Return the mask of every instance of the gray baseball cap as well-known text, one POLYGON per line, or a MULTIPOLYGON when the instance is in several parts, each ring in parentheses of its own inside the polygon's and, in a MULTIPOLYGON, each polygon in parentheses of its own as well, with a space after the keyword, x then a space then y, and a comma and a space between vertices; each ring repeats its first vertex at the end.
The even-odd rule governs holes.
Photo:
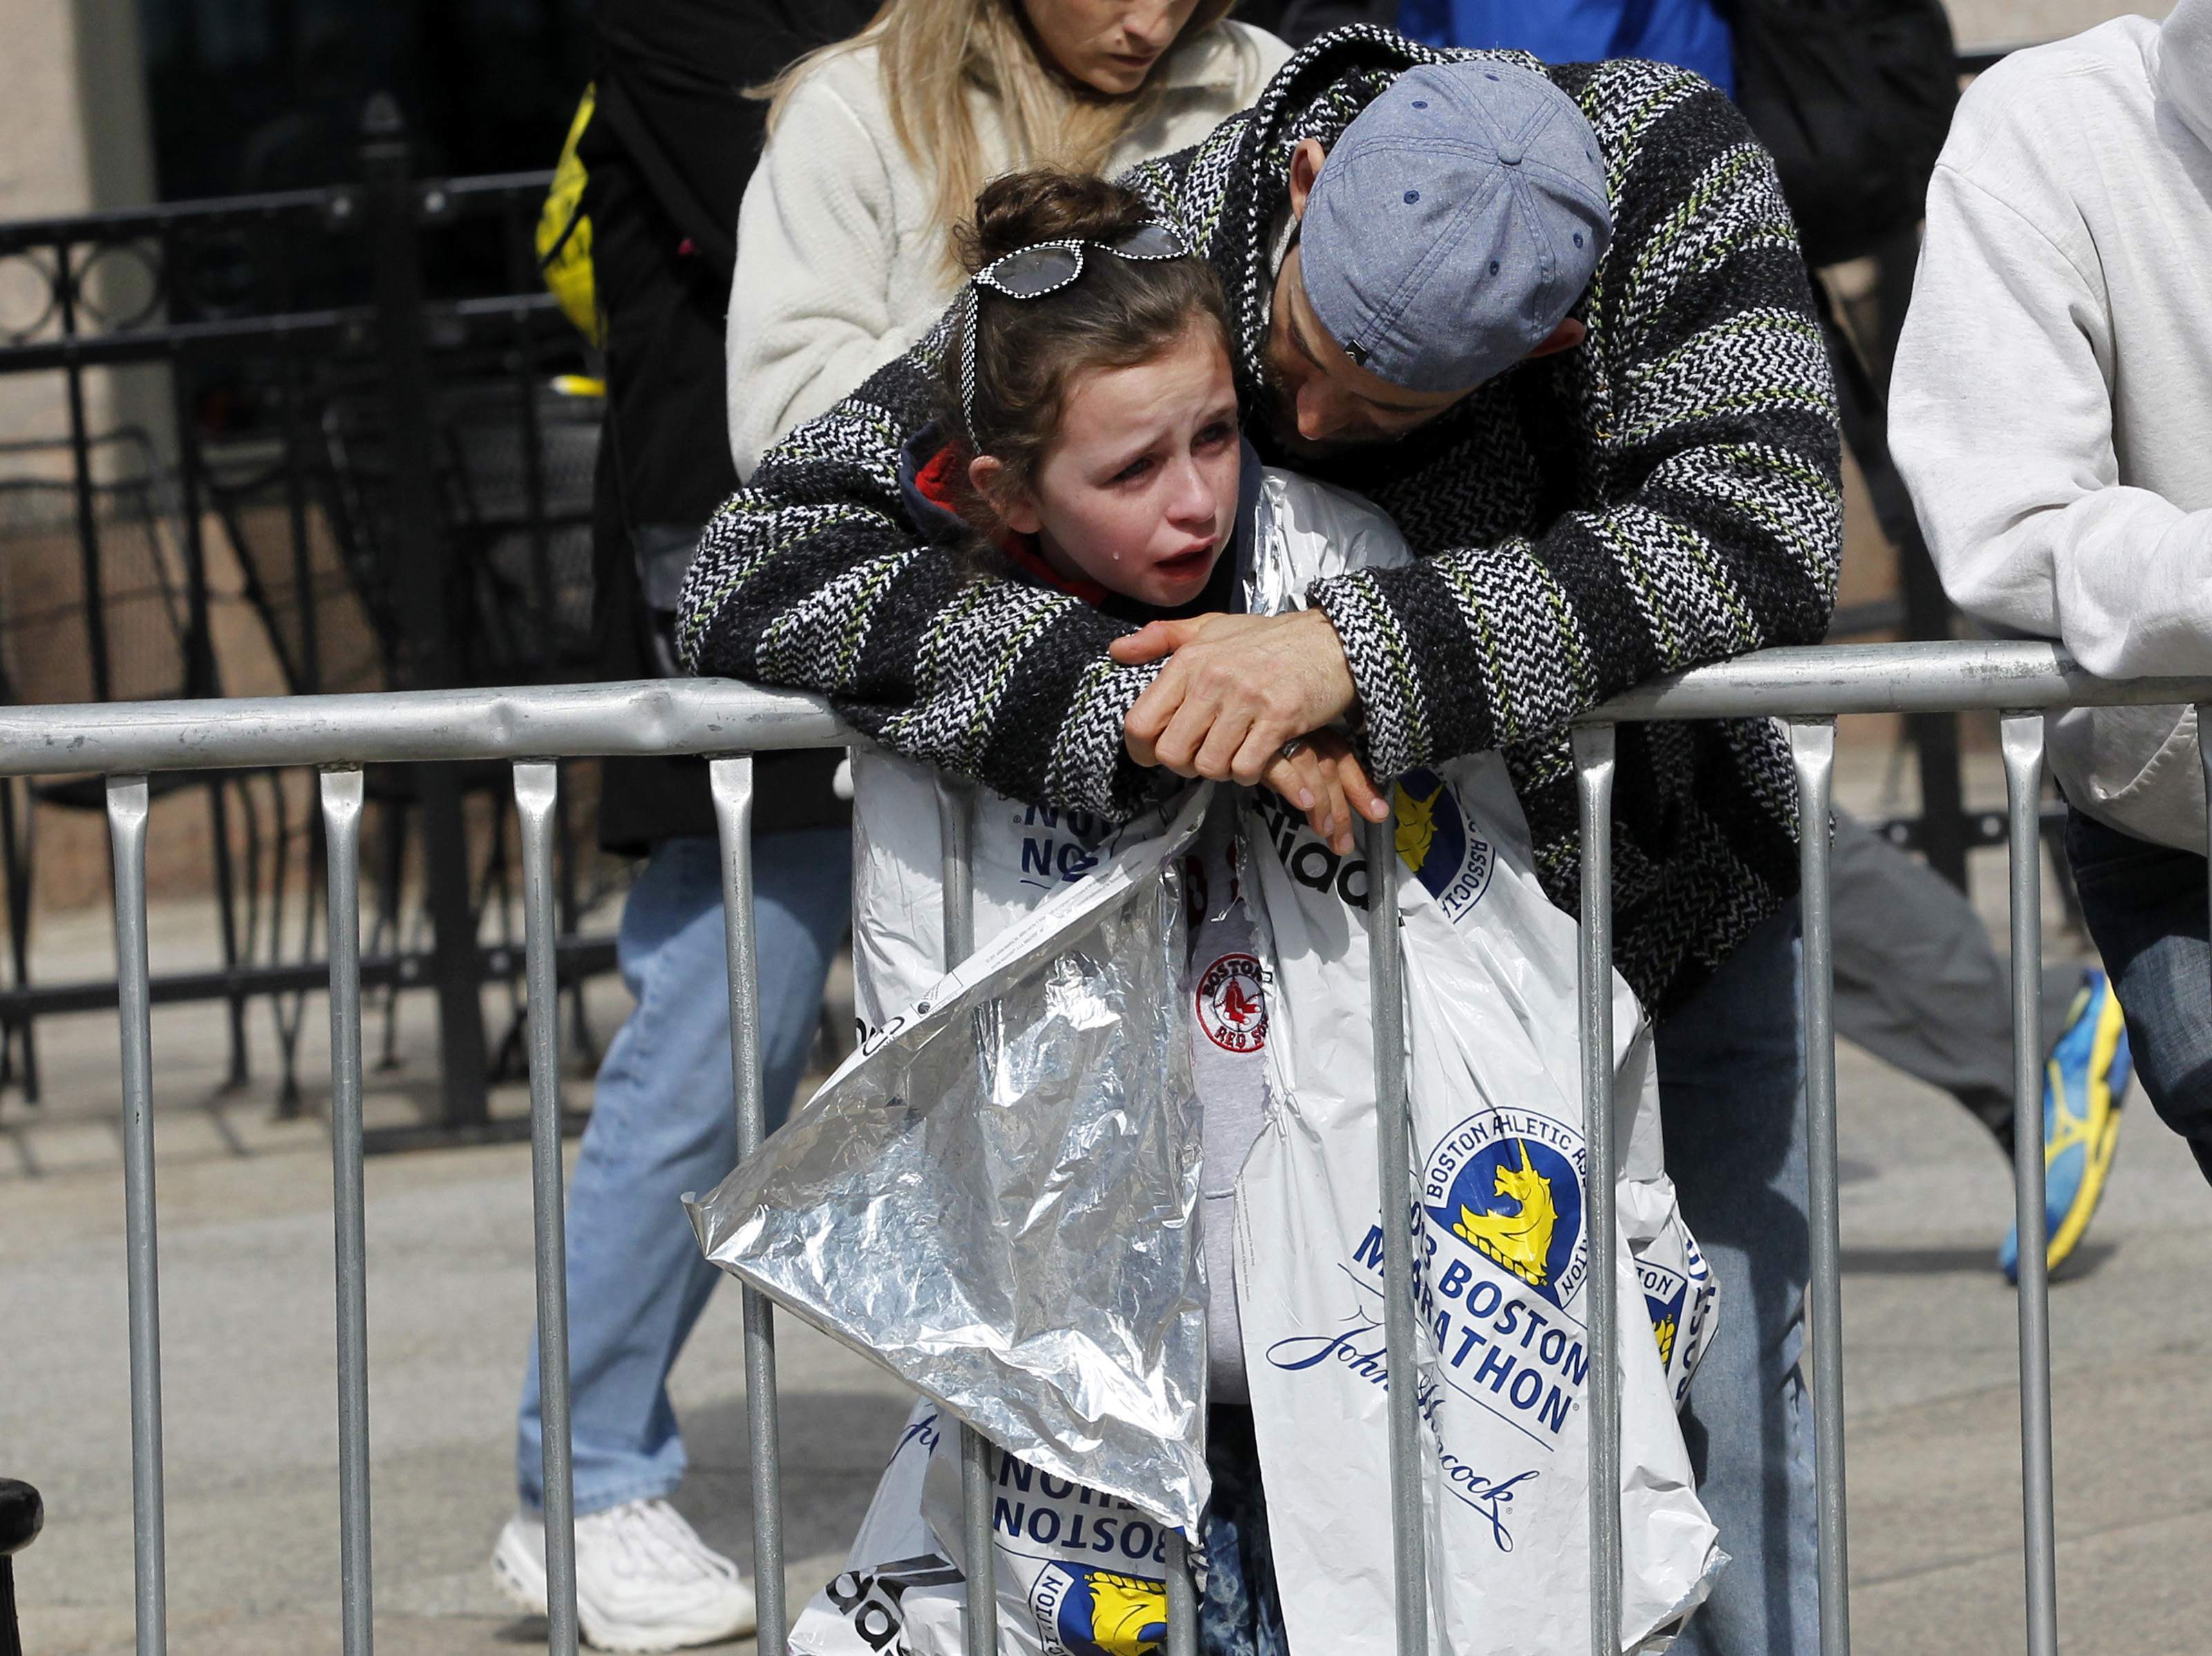
POLYGON ((1465 391, 1518 362, 1552 332, 1586 289, 1612 232, 1605 173, 1595 136, 1574 100, 1541 73, 1498 58, 1479 58, 1420 67, 1403 74, 1352 122, 1324 161, 1308 202, 1300 232, 1304 285, 1316 317, 1354 361, 1391 384, 1416 391, 1465 391))

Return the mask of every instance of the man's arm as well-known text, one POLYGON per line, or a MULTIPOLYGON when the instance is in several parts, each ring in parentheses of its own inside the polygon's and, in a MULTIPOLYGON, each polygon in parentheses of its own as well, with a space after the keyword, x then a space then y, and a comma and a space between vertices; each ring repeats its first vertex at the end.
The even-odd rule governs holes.
POLYGON ((1945 164, 1932 179, 1923 268, 1897 361, 1892 428, 1895 452, 1948 591, 1967 613, 2010 631, 2061 640, 2089 671, 2109 676, 2203 674, 2212 662, 2212 510, 2187 511, 2150 490, 2121 483, 2109 379, 2119 362, 2102 291, 2076 260, 2099 269, 2076 217, 2077 249, 2060 245, 2067 227, 2042 227, 1980 182, 1945 164))
POLYGON ((1390 777, 1419 763, 1548 735, 1601 701, 1653 676, 1774 645, 1820 641, 1832 607, 1840 550, 1841 495, 1832 386, 1801 253, 1770 160, 1725 98, 1695 76, 1624 64, 1599 70, 1586 108, 1612 156, 1627 158, 1614 236, 1589 301, 1603 404, 1581 411, 1595 426, 1598 505, 1566 513, 1540 535, 1438 553, 1410 567, 1350 573, 1316 584, 1310 596, 1334 626, 1356 683, 1370 773, 1390 777))
POLYGON ((902 441, 927 421, 944 325, 913 352, 878 371, 850 397, 769 449, 753 478, 710 522, 684 584, 678 646, 690 670, 825 693, 853 725, 896 752, 967 775, 1008 795, 1127 817, 1175 779, 1134 766, 1122 748, 1121 719, 1156 668, 1118 666, 1104 655, 1109 642, 1127 628, 1073 597, 980 572, 952 550, 927 545, 901 499, 897 464, 902 441))

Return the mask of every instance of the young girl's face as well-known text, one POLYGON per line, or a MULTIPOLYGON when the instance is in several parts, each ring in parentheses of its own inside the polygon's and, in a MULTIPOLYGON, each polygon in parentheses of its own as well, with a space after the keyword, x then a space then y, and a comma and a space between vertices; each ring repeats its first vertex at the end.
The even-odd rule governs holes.
MULTIPOLYGON (((1008 527, 1038 538, 1042 554, 1054 567, 1153 607, 1173 609, 1199 597, 1233 532, 1238 497, 1240 452, 1237 402, 1230 361, 1217 327, 1195 323, 1160 355, 1130 367, 1085 369, 1073 377, 1064 394, 1058 431, 1028 486, 1000 502, 1008 527)), ((998 463, 985 456, 975 463, 974 482, 988 494, 998 463)))

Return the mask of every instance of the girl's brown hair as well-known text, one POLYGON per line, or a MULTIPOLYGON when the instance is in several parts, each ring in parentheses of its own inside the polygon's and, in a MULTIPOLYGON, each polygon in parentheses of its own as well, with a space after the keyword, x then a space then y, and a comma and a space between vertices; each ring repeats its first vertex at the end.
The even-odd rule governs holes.
MULTIPOLYGON (((956 331, 939 375, 939 417, 949 436, 972 454, 989 455, 1003 463, 1005 488, 1028 484, 1057 429, 1066 388, 1076 374, 1090 369, 1128 367, 1154 360, 1198 327, 1229 343, 1223 289, 1212 267, 1198 256, 1155 260, 1127 260, 1102 247, 1085 246, 1083 273, 1072 285, 1035 299, 1015 299, 981 286, 976 290, 975 383, 971 421, 963 408, 963 339, 956 331)), ((1050 240, 1107 242, 1157 218, 1136 192, 1099 178, 1042 167, 1001 177, 981 192, 973 217, 954 233, 963 266, 971 275, 1007 254, 1050 240)))
POLYGON ((932 221, 947 226, 967 210, 982 181, 982 149, 969 99, 978 89, 995 98, 1015 158, 1090 172, 1100 170, 1122 136, 1139 128, 1155 113, 1169 65, 1229 15, 1236 0, 1200 0, 1171 46, 1133 95, 1114 98, 1070 80, 1042 60, 1018 0, 887 0, 860 33, 804 57, 756 94, 771 100, 769 126, 772 133, 793 91, 822 60, 872 45, 878 49, 880 79, 894 130, 919 169, 934 180, 932 221))

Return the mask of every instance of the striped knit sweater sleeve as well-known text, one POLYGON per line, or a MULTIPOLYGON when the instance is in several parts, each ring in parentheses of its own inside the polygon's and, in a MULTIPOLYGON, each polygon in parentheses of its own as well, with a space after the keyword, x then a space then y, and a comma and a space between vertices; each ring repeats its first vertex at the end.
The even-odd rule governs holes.
MULTIPOLYGON (((1540 533, 1438 549, 1412 567, 1345 575, 1317 585, 1311 596, 1336 627, 1358 685, 1369 762, 1374 774, 1552 734, 1597 702, 1653 676, 1778 644, 1820 642, 1832 606, 1840 542, 1839 454, 1829 371, 1798 243, 1770 160, 1728 100, 1698 77, 1645 63, 1554 71, 1580 97, 1606 151, 1616 214, 1613 240, 1589 297, 1575 441, 1588 488, 1540 533)), ((1431 466, 1413 478, 1421 494, 1464 486, 1431 466)), ((1382 497, 1396 510, 1403 485, 1382 497)))
POLYGON ((679 603, 678 649, 690 670, 825 693, 848 722, 894 752, 973 778, 1004 795, 1095 811, 1115 821, 1132 816, 1178 779, 1135 766, 1123 748, 1121 719, 1158 667, 1120 668, 1104 652, 1112 638, 1132 629, 1069 595, 988 574, 927 542, 902 502, 898 470, 902 444, 932 418, 938 369, 952 330, 950 312, 913 352, 882 368, 843 403, 771 446, 750 482, 720 509, 702 537, 679 603))

